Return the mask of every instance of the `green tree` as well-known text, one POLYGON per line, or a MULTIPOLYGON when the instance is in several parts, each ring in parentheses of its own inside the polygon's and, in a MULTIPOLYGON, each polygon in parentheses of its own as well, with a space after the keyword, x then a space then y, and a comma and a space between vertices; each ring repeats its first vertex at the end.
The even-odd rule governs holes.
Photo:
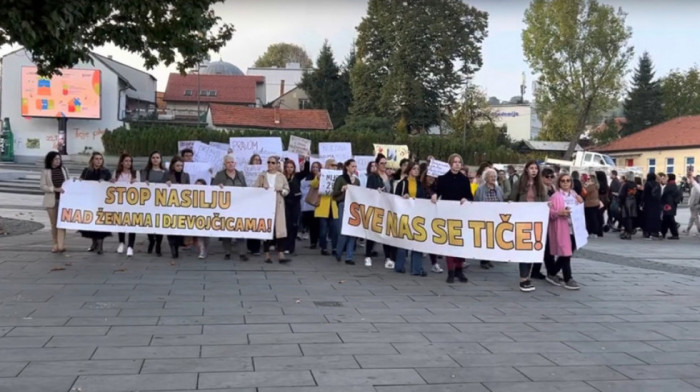
POLYGON ((653 65, 648 53, 644 52, 633 77, 632 85, 624 104, 624 114, 627 121, 621 132, 622 137, 639 131, 659 123, 663 121, 663 116, 661 104, 661 90, 658 81, 654 81, 654 76, 653 65))
POLYGON ((604 121, 594 132, 591 132, 590 137, 596 145, 603 145, 611 142, 620 138, 621 133, 624 127, 621 128, 614 118, 609 118, 604 121))
POLYGON ((351 92, 347 77, 342 75, 340 67, 336 63, 330 45, 325 41, 316 62, 316 67, 311 71, 304 74, 301 81, 298 86, 308 94, 312 108, 323 109, 328 111, 335 128, 342 126, 347 115, 351 99, 351 92))
POLYGON ((696 66, 684 72, 680 71, 673 71, 660 81, 662 98, 663 114, 666 120, 669 120, 681 116, 700 114, 700 72, 696 66))
POLYGON ((352 113, 358 115, 370 115, 393 118, 398 124, 400 129, 426 128, 440 123, 444 110, 456 102, 465 79, 481 67, 481 43, 486 36, 487 14, 469 6, 460 0, 369 0, 367 14, 358 27, 356 63, 351 73, 351 83, 353 94, 352 113))
POLYGON ((625 70, 633 54, 633 48, 627 44, 631 36, 631 30, 625 23, 626 14, 619 8, 616 12, 613 7, 601 4, 594 0, 533 0, 525 13, 524 20, 526 26, 522 34, 524 55, 530 66, 539 76, 539 86, 536 98, 538 116, 543 119, 545 128, 551 128, 550 119, 560 119, 560 114, 572 113, 575 125, 569 138, 570 144, 564 158, 570 159, 580 136, 588 123, 603 111, 615 105, 622 89, 625 70), (547 117, 550 112, 556 113, 555 117, 547 117))
POLYGON ((476 130, 481 129, 483 124, 488 123, 493 123, 498 117, 494 108, 492 108, 484 93, 475 85, 468 82, 466 86, 464 95, 461 101, 455 104, 447 114, 445 122, 449 130, 448 133, 461 136, 463 141, 470 141, 479 136, 475 134, 476 130))
POLYGON ((312 61, 306 52, 301 46, 289 43, 276 43, 269 45, 265 53, 258 57, 254 64, 255 67, 275 67, 284 68, 287 63, 299 63, 302 68, 312 68, 312 61))
POLYGON ((222 23, 210 7, 221 0, 175 1, 171 0, 161 1, 116 0, 102 1, 74 0, 75 1, 42 2, 24 1, 4 2, 0 10, 0 44, 20 44, 30 52, 40 74, 46 76, 57 72, 59 68, 71 67, 79 62, 91 62, 89 55, 94 48, 110 43, 122 49, 141 54, 146 68, 151 69, 160 63, 167 65, 176 63, 180 73, 194 66, 211 51, 218 51, 232 38, 234 25, 222 23))

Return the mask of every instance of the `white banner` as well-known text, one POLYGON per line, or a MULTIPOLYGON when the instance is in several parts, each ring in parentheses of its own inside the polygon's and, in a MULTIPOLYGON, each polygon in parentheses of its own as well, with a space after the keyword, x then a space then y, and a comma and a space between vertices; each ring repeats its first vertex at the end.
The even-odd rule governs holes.
POLYGON ((214 174, 210 164, 206 162, 185 162, 184 165, 183 171, 189 174, 190 181, 193 185, 199 179, 205 180, 207 185, 211 183, 211 179, 215 173, 214 174))
POLYGON ((87 181, 69 181, 64 184, 65 191, 60 200, 57 226, 63 229, 97 231, 196 236, 201 237, 219 237, 271 239, 273 234, 276 199, 275 193, 259 188, 225 187, 197 185, 175 185, 137 183, 127 186, 105 182, 87 181))
POLYGON ((280 137, 231 137, 229 140, 229 144, 238 162, 243 163, 248 163, 252 154, 281 154, 283 150, 282 142, 280 137))
POLYGON ((222 171, 225 168, 223 159, 227 154, 227 152, 220 149, 198 141, 194 143, 193 149, 194 153, 193 160, 196 162, 204 162, 210 164, 214 172, 222 171))
POLYGON ((449 163, 441 161, 434 159, 432 159, 429 164, 427 171, 427 175, 436 178, 445 174, 451 170, 449 163))
POLYGON ((318 144, 319 152, 319 158, 324 161, 329 158, 332 158, 336 160, 336 162, 342 163, 349 159, 352 159, 352 148, 351 143, 347 142, 326 142, 318 144))
POLYGON ((586 226, 584 211, 584 206, 583 203, 569 206, 571 213, 570 215, 577 249, 581 248, 587 244, 588 240, 588 232, 586 226))
POLYGON ((197 141, 178 141, 178 154, 181 154, 182 150, 187 149, 193 149, 194 143, 197 141))
POLYGON ((426 199, 406 199, 393 195, 351 185, 346 192, 343 215, 342 234, 370 240, 398 247, 427 253, 472 259, 511 262, 542 263, 550 209, 546 203, 506 203, 468 202, 462 205, 456 201, 439 201, 435 204, 426 199))
POLYGON ((331 195, 333 190, 336 179, 342 175, 342 170, 336 170, 322 169, 320 174, 319 193, 321 195, 331 195))
POLYGON ((289 141, 288 148, 287 150, 302 156, 311 156, 311 140, 292 135, 291 134, 289 141))

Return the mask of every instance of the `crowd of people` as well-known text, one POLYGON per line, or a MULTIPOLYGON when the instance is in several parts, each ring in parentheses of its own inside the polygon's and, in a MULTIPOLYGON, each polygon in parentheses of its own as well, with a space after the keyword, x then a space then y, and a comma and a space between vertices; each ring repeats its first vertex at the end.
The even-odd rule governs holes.
MULTIPOLYGON (((571 218, 572 207, 583 203, 588 235, 602 237, 606 231, 621 231, 620 238, 630 239, 640 228, 646 238, 678 239, 678 225, 675 221, 676 208, 682 197, 673 174, 650 173, 645 184, 630 172, 619 178, 614 170, 609 179, 604 172, 584 173, 568 173, 556 167, 543 167, 535 161, 527 162, 520 174, 511 166, 498 171, 487 161, 471 172, 457 153, 447 158, 450 170, 438 177, 428 175, 429 156, 427 162, 403 160, 396 170, 389 169, 387 157, 380 154, 364 168, 358 168, 353 158, 342 163, 329 158, 322 165, 307 158, 298 171, 297 162, 273 156, 267 158, 266 169, 251 185, 237 168, 236 156, 225 155, 223 169, 211 179, 191 178, 184 170, 184 164, 193 160, 193 150, 187 149, 172 158, 167 169, 159 152, 152 152, 143 170, 135 169, 133 157, 126 153, 122 154, 114 173, 105 168, 103 155, 95 151, 78 179, 84 181, 110 181, 115 183, 206 184, 222 187, 258 187, 276 192, 273 240, 250 240, 220 239, 224 259, 230 260, 235 242, 247 244, 238 251, 241 262, 263 253, 265 263, 273 263, 271 252, 277 253, 278 263, 289 263, 296 250, 296 241, 309 240, 308 247, 350 265, 355 265, 355 251, 364 247, 364 266, 371 267, 380 253, 373 241, 341 234, 345 196, 349 186, 360 186, 405 198, 424 199, 437 203, 445 201, 474 202, 548 202, 550 213, 543 263, 519 263, 519 289, 528 293, 535 290, 532 279, 538 279, 572 290, 580 289, 572 275, 571 258, 576 247, 571 218), (343 170, 329 195, 320 193, 320 174, 323 169, 343 170)), ((59 200, 64 192, 63 185, 71 177, 57 152, 49 152, 45 159, 45 167, 40 180, 45 195, 43 201, 51 222, 52 252, 65 252, 65 230, 56 227, 59 200)), ((384 268, 417 276, 428 276, 423 264, 424 255, 419 252, 381 244, 384 268)), ((168 235, 167 240, 172 258, 178 258, 181 247, 195 248, 200 259, 207 258, 212 239, 207 237, 196 238, 168 235)), ((469 265, 463 258, 445 257, 446 283, 468 282, 464 269, 469 265)), ((107 232, 82 231, 81 235, 92 240, 87 251, 104 254, 104 238, 113 235, 107 232)), ((135 233, 118 233, 117 253, 134 256, 135 233)), ((161 256, 163 235, 148 234, 147 253, 161 256)), ((431 272, 442 273, 441 256, 430 254, 431 272)), ((700 229, 699 208, 695 208, 687 230, 694 224, 700 229)), ((691 196, 700 202, 700 186, 696 180, 691 196)), ((247 164, 263 164, 262 156, 254 154, 247 164)), ((479 265, 485 269, 495 268, 492 261, 482 260, 479 265)))

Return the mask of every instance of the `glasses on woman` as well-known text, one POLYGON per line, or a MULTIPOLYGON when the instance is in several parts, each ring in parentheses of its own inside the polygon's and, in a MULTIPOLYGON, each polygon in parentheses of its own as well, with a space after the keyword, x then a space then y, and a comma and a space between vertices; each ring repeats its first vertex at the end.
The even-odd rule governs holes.
POLYGON ((267 164, 277 164, 277 162, 273 161, 268 161, 267 164))
POLYGON ((569 179, 564 179, 560 180, 560 183, 569 183, 572 181, 569 179))
POLYGON ((545 177, 545 178, 549 179, 553 179, 556 177, 553 175, 548 175, 546 176, 545 177))

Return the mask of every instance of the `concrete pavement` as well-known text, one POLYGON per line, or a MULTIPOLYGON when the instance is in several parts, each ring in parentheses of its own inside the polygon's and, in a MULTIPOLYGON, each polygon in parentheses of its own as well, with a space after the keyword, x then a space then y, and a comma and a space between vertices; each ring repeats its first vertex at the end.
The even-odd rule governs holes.
MULTIPOLYGON (((116 238, 109 239, 102 257, 83 251, 89 243, 74 233, 68 235, 69 252, 60 256, 49 253, 49 233, 44 229, 27 236, 0 238, 0 392, 11 391, 257 391, 325 392, 472 391, 699 391, 700 383, 700 277, 664 271, 679 268, 695 269, 692 259, 700 239, 693 236, 676 241, 619 240, 613 234, 591 242, 573 262, 574 276, 582 287, 577 293, 536 280, 537 291, 523 294, 517 289, 517 266, 498 263, 494 270, 468 269, 469 283, 446 285, 444 273, 421 278, 385 270, 377 259, 373 268, 345 265, 298 245, 299 254, 290 265, 264 264, 259 256, 248 262, 224 261, 219 243, 213 240, 212 255, 205 261, 196 260, 193 252, 183 251, 180 260, 144 255, 144 236, 137 236, 137 256, 131 260, 115 253, 116 238)), ((0 216, 29 213, 38 221, 46 220, 44 211, 6 207, 39 204, 25 194, 18 200, 1 197, 0 216)))

